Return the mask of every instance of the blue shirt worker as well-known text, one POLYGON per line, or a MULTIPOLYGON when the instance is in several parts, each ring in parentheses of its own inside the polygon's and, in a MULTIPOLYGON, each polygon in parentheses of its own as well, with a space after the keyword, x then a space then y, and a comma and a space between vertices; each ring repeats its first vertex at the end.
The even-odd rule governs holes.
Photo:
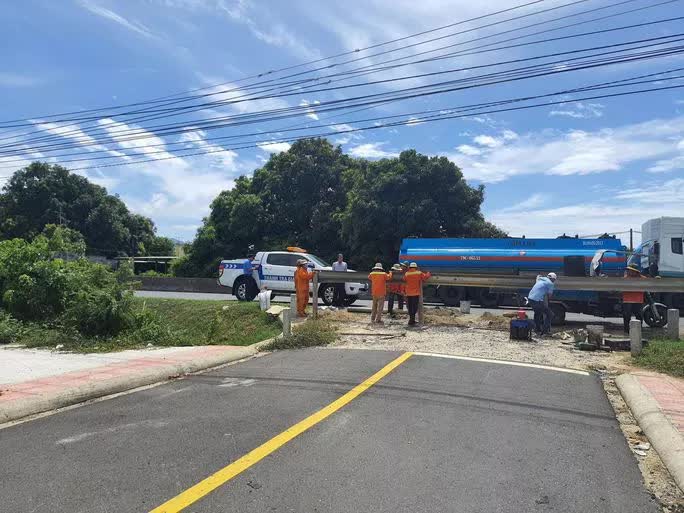
POLYGON ((528 294, 528 301, 534 312, 534 316, 535 332, 539 335, 549 334, 551 330, 551 312, 546 300, 552 296, 557 275, 552 272, 545 277, 538 277, 535 284, 528 294))
POLYGON ((254 259, 254 255, 249 254, 243 263, 243 274, 251 276, 254 269, 253 265, 252 263, 254 259))

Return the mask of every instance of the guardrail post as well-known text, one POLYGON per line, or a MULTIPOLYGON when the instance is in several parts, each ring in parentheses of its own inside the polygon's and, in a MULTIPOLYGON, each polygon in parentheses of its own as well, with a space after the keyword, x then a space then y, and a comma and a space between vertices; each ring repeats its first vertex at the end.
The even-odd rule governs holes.
POLYGON ((419 295, 418 316, 418 323, 421 327, 424 323, 424 313, 423 292, 423 284, 421 280, 420 292, 419 295))
POLYGON ((283 329, 283 336, 286 338, 291 336, 291 329, 292 311, 296 311, 289 308, 285 308, 282 312, 283 318, 283 323, 282 321, 283 329))
POLYGON ((679 309, 667 309, 667 320, 666 335, 668 339, 673 340, 679 340, 679 309))
POLYGON ((630 348, 632 357, 635 357, 641 354, 642 350, 642 325, 640 320, 631 320, 629 325, 630 343, 630 348))
POLYGON ((317 318, 318 312, 318 296, 319 280, 319 276, 318 271, 314 271, 313 282, 313 290, 312 305, 313 319, 317 318))

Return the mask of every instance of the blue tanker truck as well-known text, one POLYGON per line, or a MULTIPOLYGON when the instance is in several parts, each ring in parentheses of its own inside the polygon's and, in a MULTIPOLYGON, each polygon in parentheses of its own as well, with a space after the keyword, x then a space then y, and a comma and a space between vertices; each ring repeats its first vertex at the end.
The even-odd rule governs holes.
MULTIPOLYGON (((407 238, 402 241, 399 258, 417 262, 422 269, 444 274, 538 275, 553 271, 561 276, 589 276, 595 255, 600 255, 600 273, 610 276, 622 276, 628 262, 642 269, 646 274, 679 277, 684 277, 684 256, 681 251, 684 240, 684 218, 660 218, 646 222, 642 229, 644 241, 631 256, 618 238, 580 238, 562 237, 550 239, 528 238, 481 239, 433 238, 407 238)), ((557 323, 563 323, 567 312, 583 313, 605 317, 621 315, 621 299, 619 294, 603 292, 558 290, 550 305, 557 323)), ((519 306, 529 290, 515 291, 481 287, 431 286, 426 289, 426 300, 439 301, 451 306, 456 305, 462 300, 469 300, 484 307, 519 306)), ((684 290, 682 293, 653 298, 669 307, 684 308, 684 290)))

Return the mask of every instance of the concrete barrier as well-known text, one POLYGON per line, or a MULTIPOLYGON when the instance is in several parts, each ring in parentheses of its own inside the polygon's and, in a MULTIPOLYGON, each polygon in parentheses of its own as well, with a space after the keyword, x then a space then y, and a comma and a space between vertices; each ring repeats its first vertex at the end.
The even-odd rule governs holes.
POLYGON ((135 279, 141 283, 139 290, 154 291, 185 292, 212 293, 232 294, 231 288, 218 285, 216 278, 192 278, 170 277, 146 277, 142 276, 135 279))

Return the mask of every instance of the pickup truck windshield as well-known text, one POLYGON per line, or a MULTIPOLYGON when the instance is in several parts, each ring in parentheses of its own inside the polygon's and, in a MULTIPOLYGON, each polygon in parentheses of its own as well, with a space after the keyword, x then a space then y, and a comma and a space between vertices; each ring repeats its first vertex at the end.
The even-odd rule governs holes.
POLYGON ((317 265, 323 267, 330 267, 330 264, 326 262, 318 257, 307 253, 306 257, 317 265))

